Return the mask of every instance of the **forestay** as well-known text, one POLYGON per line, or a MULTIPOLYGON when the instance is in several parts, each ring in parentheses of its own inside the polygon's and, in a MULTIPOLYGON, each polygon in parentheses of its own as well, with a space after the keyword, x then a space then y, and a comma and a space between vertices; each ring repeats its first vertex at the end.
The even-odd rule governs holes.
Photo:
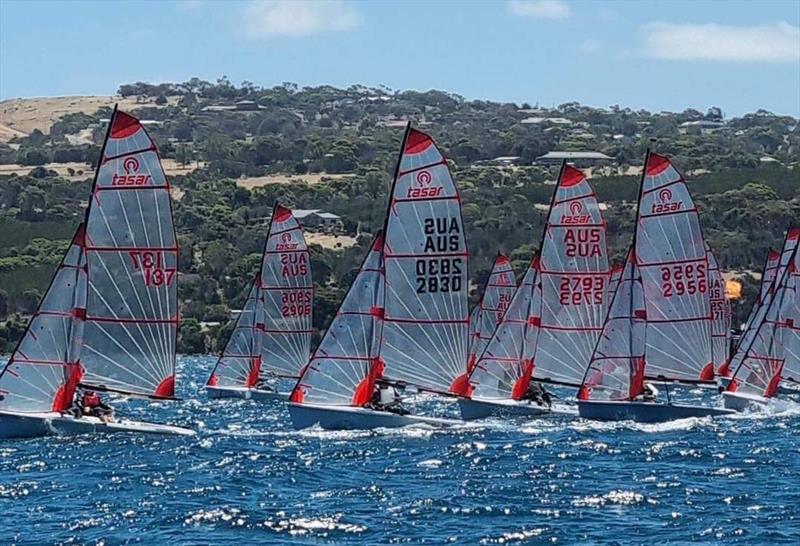
POLYGON ((796 295, 793 284, 797 279, 791 275, 798 264, 797 259, 798 239, 800 239, 800 229, 791 229, 787 234, 783 247, 776 276, 766 294, 764 301, 760 306, 749 329, 746 333, 731 362, 731 367, 734 371, 733 377, 728 386, 730 392, 744 392, 769 397, 775 394, 780 383, 787 358, 792 356, 794 343, 791 337, 797 334, 795 321, 796 295))
POLYGON ((313 288, 309 253, 301 227, 289 209, 276 204, 274 209, 263 257, 260 286, 264 308, 264 318, 261 367, 263 373, 287 377, 299 377, 302 367, 309 361, 311 344, 313 288))
POLYGON ((494 399, 519 399, 527 392, 532 373, 532 355, 538 333, 541 297, 541 286, 538 280, 538 256, 532 261, 501 320, 487 344, 486 348, 473 368, 468 384, 459 394, 479 398, 494 399))
POLYGON ((635 238, 637 265, 643 283, 647 313, 646 359, 648 376, 693 381, 711 381, 714 376, 711 346, 711 307, 708 292, 708 263, 697 211, 684 180, 666 157, 649 152, 641 189, 635 238))
POLYGON ((330 405, 349 405, 364 406, 369 402, 374 391, 376 379, 380 377, 381 367, 377 358, 382 311, 381 306, 383 298, 383 237, 379 234, 375 239, 358 273, 333 320, 291 395, 290 400, 297 403, 312 403, 330 405))
POLYGON ((115 110, 110 121, 110 128, 104 143, 87 213, 86 232, 86 251, 88 270, 88 285, 84 341, 81 358, 85 371, 82 383, 127 393, 171 398, 174 394, 175 349, 178 324, 177 293, 178 248, 173 224, 169 186, 161 166, 155 144, 136 118, 115 110))
POLYGON ((601 329, 608 305, 606 298, 610 274, 606 242, 606 229, 595 194, 581 171, 565 164, 562 168, 549 215, 542 247, 540 277, 542 286, 541 325, 534 355, 534 379, 552 380, 575 386, 579 386, 601 329))
POLYGON ((247 300, 238 316, 228 341, 208 381, 208 386, 229 387, 238 387, 253 388, 258 381, 261 364, 261 344, 264 321, 263 314, 264 306, 259 286, 260 272, 249 290, 247 300))
POLYGON ((53 277, 50 285, 29 323, 25 332, 7 363, 0 373, 0 410, 27 412, 65 411, 71 405, 75 388, 80 378, 79 352, 86 292, 85 285, 84 227, 82 223, 77 230, 67 251, 53 277))
POLYGON ((475 327, 471 335, 471 339, 467 371, 471 370, 477 360, 483 352, 487 344, 508 307, 511 300, 516 290, 516 280, 509 261, 504 255, 498 253, 489 276, 487 280, 481 300, 476 308, 475 327))
POLYGON ((579 400, 632 400, 642 393, 645 364, 645 340, 647 332, 646 313, 642 280, 637 268, 635 253, 631 250, 628 255, 621 278, 608 312, 602 331, 592 355, 578 395, 579 400))
POLYGON ((468 256, 460 207, 460 199, 446 161, 428 135, 409 127, 406 132, 391 192, 385 232, 385 315, 380 355, 385 367, 386 378, 437 391, 448 391, 457 379, 466 381, 465 367, 468 347, 468 256))
POLYGON ((717 261, 709 245, 706 242, 706 248, 708 264, 708 280, 711 309, 713 318, 712 327, 712 359, 717 375, 728 376, 731 335, 730 331, 732 314, 730 303, 726 296, 725 289, 725 282, 717 261))

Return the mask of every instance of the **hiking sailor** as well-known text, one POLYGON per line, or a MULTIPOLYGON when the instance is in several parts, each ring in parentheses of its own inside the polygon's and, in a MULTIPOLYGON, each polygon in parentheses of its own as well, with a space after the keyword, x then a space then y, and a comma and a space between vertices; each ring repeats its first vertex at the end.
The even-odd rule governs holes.
POLYGON ((402 406, 402 399, 399 390, 393 385, 385 383, 378 383, 368 406, 372 409, 380 411, 385 411, 402 415, 406 415, 411 413, 402 406))

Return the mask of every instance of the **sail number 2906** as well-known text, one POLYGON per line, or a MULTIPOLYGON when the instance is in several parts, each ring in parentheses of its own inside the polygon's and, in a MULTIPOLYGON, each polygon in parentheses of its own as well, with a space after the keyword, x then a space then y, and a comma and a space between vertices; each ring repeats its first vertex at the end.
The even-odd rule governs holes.
POLYGON ((422 258, 415 261, 416 285, 416 292, 419 294, 426 293, 449 292, 459 292, 462 288, 462 268, 463 262, 461 258, 422 258))
POLYGON ((129 253, 135 270, 142 270, 145 285, 150 286, 167 286, 171 285, 177 272, 177 268, 169 268, 164 266, 165 262, 164 253, 156 251, 130 251, 129 253))

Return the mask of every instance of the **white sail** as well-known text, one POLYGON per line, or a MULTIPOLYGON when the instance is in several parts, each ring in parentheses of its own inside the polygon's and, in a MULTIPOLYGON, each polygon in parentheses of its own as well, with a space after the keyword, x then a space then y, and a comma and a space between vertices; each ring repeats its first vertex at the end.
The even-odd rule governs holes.
POLYGON ((536 343, 540 312, 540 290, 536 290, 538 269, 538 257, 532 261, 500 322, 489 340, 485 349, 473 368, 469 380, 469 386, 459 393, 464 396, 473 396, 478 398, 519 399, 528 389, 532 373, 531 356, 536 343))
MULTIPOLYGON (((506 311, 516 290, 516 280, 509 261, 504 255, 498 253, 487 281, 481 300, 476 308, 475 327, 471 335, 470 354, 467 368, 468 372, 483 352, 502 317, 506 311)), ((470 319, 472 328, 472 316, 470 319)))
POLYGON ((248 292, 248 297, 237 319, 233 329, 224 349, 217 362, 207 383, 210 386, 252 388, 258 382, 261 365, 261 343, 263 327, 263 299, 259 289, 258 276, 248 292))
POLYGON ((0 409, 19 412, 37 412, 64 411, 70 406, 81 372, 79 358, 81 336, 85 306, 85 278, 84 227, 82 223, 76 232, 68 249, 53 277, 51 283, 29 323, 23 336, 6 364, 0 372, 0 409))
POLYGON ((104 144, 87 214, 85 247, 88 267, 88 285, 85 328, 81 359, 85 372, 82 382, 92 386, 134 394, 167 397, 174 396, 175 351, 178 323, 177 288, 178 247, 173 224, 169 186, 160 163, 155 144, 136 118, 115 109, 110 122, 110 128, 104 144))
POLYGON ((730 352, 732 310, 725 291, 725 282, 717 261, 709 245, 706 243, 708 266, 708 279, 711 308, 713 318, 712 327, 712 360, 718 375, 725 375, 728 368, 730 352))
POLYGON ((606 293, 606 300, 610 310, 610 303, 613 299, 615 293, 619 284, 624 268, 624 264, 615 264, 611 270, 610 281, 608 285, 608 289, 606 293))
MULTIPOLYGON (((800 385, 800 249, 796 246, 793 259, 787 269, 786 275, 784 300, 780 310, 779 319, 779 342, 783 352, 784 364, 782 372, 782 378, 796 385, 800 385)), ((789 234, 796 239, 800 237, 800 229, 796 228, 789 234)))
POLYGON ((360 268, 358 273, 334 318, 291 394, 290 401, 297 403, 312 403, 328 405, 344 405, 365 406, 370 400, 375 388, 375 382, 382 372, 377 356, 382 311, 383 291, 383 237, 379 234, 375 239, 360 268))
POLYGON ((579 386, 603 324, 608 304, 606 300, 610 274, 606 242, 606 225, 601 215, 595 194, 581 171, 565 164, 562 169, 549 215, 542 247, 540 278, 542 284, 541 325, 534 356, 534 379, 547 380, 579 386))
POLYGON ((787 233, 775 278, 766 293, 765 297, 731 361, 731 367, 734 371, 727 390, 734 392, 744 392, 769 397, 774 395, 781 380, 787 356, 791 357, 791 352, 786 351, 787 343, 791 348, 792 342, 789 336, 795 335, 794 310, 797 296, 793 285, 795 278, 792 273, 797 264, 797 253, 800 230, 792 229, 787 233))
POLYGON ((635 253, 630 251, 618 286, 608 312, 602 331, 592 355, 578 395, 579 400, 631 400, 642 393, 645 362, 645 339, 647 331, 647 321, 642 280, 637 268, 635 253))
POLYGON ((650 377, 696 381, 711 381, 714 376, 711 346, 711 310, 708 286, 708 263, 697 211, 684 180, 666 157, 652 153, 648 153, 640 196, 635 238, 637 266, 642 278, 647 312, 647 329, 646 374, 650 377))
POLYGON ((298 377, 304 365, 309 361, 311 344, 313 287, 309 252, 301 227, 289 209, 276 204, 273 214, 264 252, 260 285, 264 317, 261 366, 261 372, 286 377, 298 377))
POLYGON ((773 250, 769 249, 767 257, 763 271, 759 289, 759 293, 755 302, 742 329, 742 333, 739 340, 740 345, 750 327, 757 313, 759 308, 765 300, 768 292, 777 274, 781 253, 773 250))
POLYGON ((391 193, 386 225, 384 254, 385 268, 385 315, 380 350, 386 378, 437 391, 448 391, 457 379, 465 383, 468 342, 468 256, 458 193, 446 162, 429 135, 408 127, 391 193))

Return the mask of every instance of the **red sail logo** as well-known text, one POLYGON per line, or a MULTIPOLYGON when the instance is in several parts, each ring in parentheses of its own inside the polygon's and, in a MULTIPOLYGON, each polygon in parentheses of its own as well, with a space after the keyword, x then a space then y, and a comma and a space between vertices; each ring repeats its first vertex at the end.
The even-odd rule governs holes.
POLYGON ((416 175, 416 185, 408 188, 407 197, 411 199, 421 199, 438 197, 442 195, 443 189, 440 185, 432 185, 433 178, 429 170, 421 170, 416 175))
POLYGON ((122 166, 124 174, 113 173, 112 177, 111 186, 141 186, 150 185, 152 181, 152 177, 148 174, 143 174, 139 173, 140 167, 140 161, 135 157, 131 156, 126 158, 122 161, 122 166))
POLYGON ((506 273, 502 273, 498 275, 497 284, 502 286, 506 286, 510 285, 510 281, 507 274, 506 273))
POLYGON ((298 242, 293 242, 292 234, 286 232, 281 235, 281 242, 276 245, 276 250, 281 251, 296 250, 298 246, 298 242))
POLYGON ((659 191, 657 196, 658 202, 653 203, 652 208, 652 212, 656 214, 676 212, 680 210, 683 204, 681 201, 673 202, 673 192, 668 188, 664 188, 659 191))
POLYGON ((561 218, 561 223, 567 225, 576 225, 589 223, 591 219, 590 215, 585 213, 583 205, 580 201, 574 201, 569 204, 569 214, 563 214, 561 218))

